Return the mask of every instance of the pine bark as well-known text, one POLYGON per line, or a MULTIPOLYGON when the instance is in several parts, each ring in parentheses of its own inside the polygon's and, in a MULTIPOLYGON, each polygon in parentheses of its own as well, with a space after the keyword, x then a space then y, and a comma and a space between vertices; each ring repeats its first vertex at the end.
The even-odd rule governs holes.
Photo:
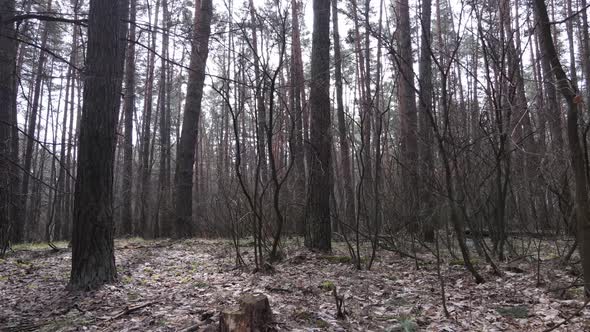
POLYGON ((171 175, 170 168, 171 149, 170 144, 170 109, 168 101, 169 95, 169 87, 168 66, 167 62, 169 54, 168 54, 170 19, 167 0, 162 0, 163 26, 161 61, 159 89, 160 137, 160 165, 158 183, 159 188, 158 193, 158 222, 159 228, 158 235, 165 237, 171 236, 173 226, 168 218, 170 214, 170 179, 171 175))
POLYGON ((121 23, 126 16, 127 0, 91 0, 88 18, 88 43, 85 76, 84 103, 80 125, 80 136, 76 184, 75 189, 72 252, 72 266, 69 287, 78 290, 91 289, 116 280, 116 273, 113 236, 114 232, 113 211, 113 173, 116 139, 116 129, 122 86, 124 47, 125 43, 120 41, 125 24, 121 23))
POLYGON ((428 181, 433 181, 435 177, 434 166, 434 161, 432 148, 434 144, 432 129, 430 122, 434 120, 434 116, 432 107, 433 101, 431 45, 432 45, 431 10, 432 3, 431 0, 422 0, 422 13, 420 22, 421 34, 421 38, 419 68, 419 90, 420 92, 418 110, 419 132, 420 146, 419 144, 420 162, 419 170, 420 174, 420 198, 422 202, 421 212, 422 216, 423 234, 424 240, 428 242, 434 242, 434 233, 436 225, 436 220, 434 214, 434 200, 431 189, 432 187, 428 181))
POLYGON ((176 194, 176 227, 174 237, 191 237, 193 233, 192 220, 192 204, 193 166, 195 159, 195 149, 198 135, 199 121, 205 76, 205 68, 208 55, 209 39, 211 28, 212 4, 211 0, 196 1, 194 37, 192 43, 192 50, 186 100, 181 134, 178 151, 176 194))
MULTIPOLYGON (((14 137, 12 137, 12 125, 16 125, 12 121, 12 113, 15 106, 16 98, 14 87, 16 52, 17 45, 13 38, 15 34, 15 29, 14 24, 8 24, 2 23, 0 26, 0 155, 5 157, 0 157, 0 256, 3 256, 8 247, 9 239, 11 235, 11 210, 10 208, 12 199, 11 190, 11 184, 14 174, 10 174, 10 170, 13 169, 7 156, 11 155, 11 144, 14 137)), ((15 11, 15 2, 10 0, 0 2, 0 22, 3 22, 11 17, 15 11)))
POLYGON ((575 204, 578 232, 578 247, 582 262, 586 298, 590 298, 590 210, 588 198, 588 181, 585 169, 584 156, 579 129, 578 116, 584 109, 582 98, 577 87, 567 76, 561 64, 554 44, 546 5, 544 0, 535 0, 533 4, 538 24, 538 31, 541 47, 545 52, 545 56, 550 65, 551 72, 554 76, 558 89, 566 101, 568 109, 567 114, 567 134, 569 151, 574 174, 575 204))
MULTIPOLYGON (((78 115, 81 107, 80 103, 75 102, 75 97, 76 88, 80 93, 80 75, 74 71, 72 71, 72 82, 70 92, 70 114, 68 128, 68 138, 65 164, 69 173, 65 177, 65 182, 64 187, 66 192, 72 192, 72 183, 74 179, 71 176, 70 172, 74 173, 73 169, 76 168, 72 165, 74 145, 75 147, 74 115, 75 105, 77 105, 78 115)), ((73 201, 71 193, 64 196, 62 215, 63 224, 61 234, 61 239, 71 239, 72 221, 72 211, 73 201)), ((72 48, 71 63, 77 64, 79 58, 78 39, 79 35, 74 28, 72 35, 72 48)), ((77 0, 74 9, 74 18, 77 19, 79 7, 77 0)), ((79 95, 78 95, 78 102, 80 97, 79 95)))
POLYGON ((330 86, 330 38, 329 34, 330 12, 330 0, 313 0, 314 17, 312 43, 310 94, 310 113, 311 118, 310 125, 310 156, 309 201, 309 217, 307 221, 305 244, 309 248, 325 251, 331 251, 331 234, 330 195, 332 183, 331 148, 332 141, 331 136, 331 114, 329 90, 330 86))
POLYGON ((399 58, 397 62, 400 73, 399 92, 399 101, 401 132, 401 141, 402 177, 404 192, 407 197, 404 203, 404 212, 405 222, 415 228, 413 215, 417 210, 418 203, 417 186, 417 116, 414 85, 413 58, 412 53, 410 21, 408 0, 399 0, 397 3, 397 9, 399 17, 399 29, 398 48, 399 58))
MULTIPOLYGON (((551 136, 550 145, 553 152, 559 154, 563 149, 564 143, 562 133, 562 119, 561 119, 559 102, 556 89, 556 83, 553 76, 551 65, 550 55, 548 55, 547 50, 541 45, 540 45, 541 55, 541 65, 543 73, 543 83, 545 94, 545 114, 549 127, 551 136)), ((543 38, 539 29, 536 29, 540 44, 544 43, 541 41, 543 38)))
POLYGON ((124 158, 122 185, 123 206, 122 207, 122 224, 121 234, 130 236, 133 232, 133 220, 132 199, 133 177, 133 119, 135 103, 135 47, 136 33, 135 28, 137 0, 130 0, 128 38, 129 41, 126 53, 125 76, 125 90, 123 110, 124 114, 124 158))
MULTIPOLYGON (((24 227, 23 240, 30 239, 27 230, 33 227, 30 221, 32 216, 30 213, 32 209, 28 206, 29 196, 29 184, 32 170, 33 152, 35 141, 35 133, 37 125, 38 115, 40 104, 42 84, 44 76, 43 73, 45 64, 47 57, 46 53, 48 37, 48 26, 46 21, 44 24, 41 40, 41 47, 36 67, 34 89, 31 109, 28 120, 26 143, 25 151, 23 160, 24 162, 24 171, 21 192, 23 194, 22 201, 22 205, 25 209, 23 224, 18 226, 19 232, 24 227)), ((48 11, 51 11, 51 0, 48 4, 48 11)))
MULTIPOLYGON (((141 160, 140 173, 140 205, 141 203, 139 226, 141 230, 139 233, 145 238, 156 235, 157 230, 151 229, 150 214, 150 190, 151 186, 150 182, 151 166, 150 150, 151 122, 153 107, 152 103, 155 57, 151 51, 148 55, 147 77, 145 89, 143 117, 141 140, 141 152, 140 156, 141 160)), ((156 45, 156 33, 151 30, 151 49, 155 51, 156 45)), ((159 0, 157 0, 154 21, 154 26, 157 25, 159 6, 159 0)))
POLYGON ((266 128, 266 118, 267 118, 264 93, 264 79, 263 79, 260 67, 260 58, 258 52, 258 38, 256 13, 253 0, 249 0, 250 22, 252 31, 251 48, 253 53, 254 59, 253 58, 255 73, 255 92, 256 122, 256 138, 257 144, 258 162, 260 169, 261 178, 263 183, 267 183, 269 178, 268 174, 267 157, 265 148, 266 128))
MULTIPOLYGON (((580 28, 582 36, 582 53, 583 59, 582 64, 584 69, 584 73, 586 86, 586 90, 587 108, 590 109, 590 36, 588 20, 587 10, 583 10, 581 14, 581 26, 580 28)), ((587 0, 581 0, 580 7, 585 9, 587 6, 587 0)))
MULTIPOLYGON (((65 195, 64 196, 65 182, 66 143, 67 144, 66 138, 68 118, 68 114, 73 114, 73 100, 70 101, 69 97, 70 85, 73 84, 73 68, 69 68, 67 74, 65 90, 65 102, 62 121, 61 146, 59 164, 60 165, 58 173, 56 186, 58 190, 55 195, 53 205, 53 211, 55 216, 54 225, 53 239, 58 240, 62 238, 63 229, 65 225, 64 220, 64 215, 63 206, 65 195)), ((73 51, 70 59, 71 60, 73 53, 73 51)))
POLYGON ((334 60, 335 68, 334 72, 335 78, 337 113, 339 141, 340 145, 340 156, 342 165, 344 192, 344 214, 343 221, 349 225, 353 225, 355 212, 355 201, 352 181, 353 177, 351 162, 350 152, 344 108, 342 80, 342 62, 338 18, 338 0, 332 0, 332 16, 333 28, 334 50, 334 60))
POLYGON ((305 203, 305 185, 306 181, 305 166, 305 157, 303 135, 303 121, 304 87, 303 66, 301 54, 301 46, 299 26, 299 4, 297 0, 292 0, 292 22, 291 75, 290 93, 291 95, 291 115, 294 129, 290 143, 291 147, 293 163, 294 191, 294 202, 296 206, 293 219, 294 227, 299 235, 304 235, 305 217, 304 205, 305 203))

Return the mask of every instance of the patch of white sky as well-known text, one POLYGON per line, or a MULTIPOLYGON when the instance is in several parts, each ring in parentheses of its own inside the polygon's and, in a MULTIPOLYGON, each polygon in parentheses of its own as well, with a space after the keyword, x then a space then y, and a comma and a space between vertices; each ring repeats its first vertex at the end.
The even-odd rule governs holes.
MULTIPOLYGON (((478 86, 479 99, 483 96, 486 86, 485 78, 486 67, 480 52, 478 56, 478 73, 472 73, 473 61, 473 52, 465 41, 469 39, 479 41, 478 30, 478 19, 484 14, 488 19, 489 24, 482 23, 483 33, 497 33, 499 21, 499 10, 494 13, 482 13, 485 1, 490 8, 499 8, 499 0, 495 6, 492 0, 440 0, 439 7, 451 11, 441 14, 443 19, 450 20, 451 26, 442 37, 446 44, 447 50, 453 50, 456 44, 461 43, 457 53, 453 55, 456 65, 452 76, 461 82, 462 87, 472 86, 474 78, 478 86)), ((523 0, 517 1, 509 0, 512 28, 520 33, 518 41, 515 33, 511 42, 520 42, 516 49, 520 50, 521 64, 526 73, 531 73, 531 64, 532 39, 527 25, 533 20, 531 10, 523 0), (514 19, 518 14, 518 20, 514 19)), ((395 31, 395 12, 396 0, 369 0, 371 8, 370 22, 374 28, 378 25, 380 6, 383 6, 383 29, 391 37, 395 31)), ((420 48, 421 0, 410 0, 410 13, 413 35, 412 41, 415 81, 417 87, 418 63, 420 48)), ((348 31, 354 28, 349 11, 352 6, 352 0, 338 2, 341 45, 350 50, 353 46, 344 41, 348 31)), ((382 65, 382 82, 387 83, 393 81, 397 71, 392 56, 385 45, 389 44, 396 48, 396 40, 388 40, 383 47, 381 59, 377 59, 382 65)), ((310 38, 313 27, 313 14, 312 1, 302 1, 302 34, 310 38)), ((345 103, 350 106, 355 105, 355 77, 346 77, 345 82, 345 103)), ((437 1, 434 0, 432 10, 433 48, 437 42, 437 1)), ((358 0, 361 39, 363 38, 365 1, 358 0)), ((278 50, 259 49, 260 54, 274 54, 276 58, 265 59, 271 64, 278 64, 278 50)), ((344 52, 343 65, 353 65, 357 60, 356 54, 344 52)), ((279 0, 274 4, 277 10, 290 9, 290 1, 279 0)), ((376 57, 378 44, 377 38, 371 38, 370 46, 372 59, 376 57)), ((441 53, 433 49, 435 55, 439 61, 448 62, 450 56, 449 52, 441 53)), ((304 47, 302 51, 304 64, 308 63, 311 55, 311 47, 304 47)), ((258 11, 267 8, 268 0, 255 0, 254 4, 258 11)), ((225 10, 228 0, 214 0, 217 10, 225 10)), ((558 19, 566 16, 562 8, 556 8, 554 15, 558 19)), ((562 44, 567 42, 565 32, 557 35, 562 44)), ((244 8, 248 6, 247 0, 233 5, 238 4, 244 8)), ((234 21, 238 22, 244 19, 234 14, 234 21)), ((395 91, 385 91, 386 95, 395 96, 395 91)), ((210 62, 208 68, 210 73, 219 69, 213 69, 210 62)), ((459 93, 459 89, 452 87, 452 92, 459 93)), ((392 84, 388 84, 391 90, 395 88, 392 84)), ((373 72, 376 64, 372 61, 373 72)), ((563 61, 567 63, 568 59, 564 57, 563 61)), ((365 46, 361 40, 361 48, 365 46)), ((353 106, 350 110, 355 111, 353 106)))
MULTIPOLYGON (((49 79, 54 87, 60 85, 65 86, 66 66, 62 66, 46 80, 38 121, 42 125, 37 137, 45 137, 44 131, 49 130, 47 137, 49 143, 61 137, 61 130, 66 127, 61 123, 65 94, 57 88, 53 90, 50 105, 47 90, 49 79), (50 122, 46 118, 46 107, 52 107, 50 122), (53 128, 57 122, 58 132, 54 133, 53 128), (46 122, 50 125, 45 129, 46 122)), ((439 0, 451 9, 454 35, 447 34, 444 38, 449 45, 460 39, 463 43, 469 35, 477 39, 477 11, 481 11, 483 0, 475 0, 468 3, 466 0, 439 0)), ((137 49, 138 79, 136 83, 140 92, 145 84, 146 46, 150 44, 149 37, 146 28, 153 23, 156 0, 138 0, 138 13, 137 22, 141 31, 138 31, 139 43, 137 49)), ((520 31, 520 45, 522 65, 526 73, 531 71, 531 52, 532 40, 528 31, 528 26, 533 19, 531 11, 523 0, 520 0, 521 4, 517 6, 515 2, 510 0, 512 18, 518 9, 519 20, 513 20, 513 29, 520 31)), ((180 27, 172 28, 169 50, 169 56, 176 76, 182 71, 186 77, 186 68, 189 62, 190 44, 180 27)), ((216 26, 213 30, 216 36, 211 39, 210 49, 216 50, 211 52, 206 71, 211 75, 205 82, 209 86, 215 81, 215 77, 224 77, 221 67, 225 36, 228 27, 216 26)), ((379 18, 379 6, 383 3, 383 29, 391 35, 395 30, 395 0, 372 0, 370 21, 373 26, 377 26, 379 18)), ((309 63, 311 52, 311 34, 313 27, 313 11, 312 0, 300 2, 302 38, 309 39, 302 51, 304 66, 309 63)), ((421 0, 410 0, 410 13, 413 30, 412 47, 414 51, 414 68, 417 76, 418 70, 418 56, 420 40, 421 0)), ((349 31, 353 29, 354 25, 349 16, 345 14, 351 6, 351 0, 338 2, 340 12, 339 19, 341 44, 345 50, 353 47, 344 41, 349 31)), ((287 13, 290 20, 291 0, 254 0, 254 5, 258 12, 262 14, 264 8, 287 13)), ((186 15, 192 22, 194 11, 194 0, 169 0, 169 6, 176 19, 186 15)), ((472 81, 473 75, 469 74, 471 55, 466 54, 464 45, 458 55, 457 61, 462 65, 460 79, 463 87, 472 81)), ((248 9, 248 0, 232 0, 233 11, 232 22, 236 23, 250 20, 248 9)), ((390 54, 384 44, 383 55, 379 60, 382 65, 383 82, 392 81, 396 71, 390 54)), ((29 87, 23 82, 19 96, 19 125, 24 128, 27 109, 29 87)), ((278 65, 278 47, 259 42, 259 53, 265 56, 270 67, 278 65)), ((348 77, 345 81, 345 102, 349 105, 354 105, 356 90, 354 86, 354 77, 348 77)), ((558 37, 562 47, 562 62, 569 65, 569 58, 566 54, 567 37, 564 24, 555 25, 561 32, 558 37)), ((71 0, 54 0, 54 7, 62 14, 72 14, 71 0)), ((144 102, 143 98, 136 98, 136 107, 135 132, 141 127, 141 116, 144 102)), ((217 14, 227 16, 228 0, 213 0, 214 9, 217 14)), ((67 49, 71 42, 72 25, 64 29, 61 47, 67 49)), ((156 34, 156 68, 160 67, 161 41, 161 33, 156 34)), ((479 72, 476 76, 480 83, 480 96, 485 86, 482 75, 485 69, 483 60, 480 58, 479 72)), ((558 6, 549 15, 557 20, 567 17, 565 9, 558 6)), ((355 65, 356 59, 354 53, 344 53, 343 66, 355 65)), ((377 38, 371 38, 371 53, 374 60, 377 53, 377 38)), ((433 35, 436 39, 436 0, 433 3, 433 35)), ((182 98, 172 111, 174 118, 183 108, 182 98)), ((363 20, 364 0, 357 0, 361 9, 359 19, 363 20)), ((157 101, 157 75, 156 77, 153 103, 155 108, 157 101)), ((290 53, 290 31, 287 37, 287 58, 290 53)), ((87 11, 87 0, 80 10, 82 17, 87 11)), ((162 27, 162 9, 158 15, 158 27, 162 27)), ((386 95, 396 96, 394 91, 385 91, 386 95)), ((68 51, 60 53, 67 59, 70 55, 68 51)), ((579 50, 579 44, 576 39, 575 51, 579 50)), ((233 35, 240 39, 240 30, 233 35)), ((187 84, 183 84, 181 91, 185 92, 187 84)), ((210 114, 209 110, 204 109, 205 114, 210 114)), ((172 137, 173 144, 178 138, 172 137)), ((134 133, 134 143, 138 136, 134 133)), ((349 112, 355 112, 353 106, 349 112)), ((574 3, 573 12, 577 10, 574 3)), ((32 11, 40 9, 33 7, 32 11)))

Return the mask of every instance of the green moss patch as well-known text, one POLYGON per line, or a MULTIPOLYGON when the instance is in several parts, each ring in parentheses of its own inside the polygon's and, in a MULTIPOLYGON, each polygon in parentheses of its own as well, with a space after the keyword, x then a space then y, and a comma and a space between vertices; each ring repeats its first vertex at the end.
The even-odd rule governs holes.
POLYGON ((508 307, 509 306, 495 308, 497 309, 495 310, 501 315, 505 317, 509 317, 518 319, 527 318, 529 315, 529 309, 527 306, 521 305, 520 306, 508 307))
MULTIPOLYGON (((21 243, 13 245, 12 248, 15 251, 35 251, 48 250, 52 250, 52 249, 47 242, 37 242, 33 243, 21 243)), ((53 242, 52 244, 56 247, 60 249, 64 249, 68 247, 68 242, 64 241, 60 241, 58 242, 53 242)))
POLYGON ((334 282, 327 280, 328 281, 323 281, 319 286, 319 288, 325 291, 331 291, 335 289, 336 287, 334 283, 334 282))
POLYGON ((316 313, 311 312, 304 310, 295 310, 292 315, 293 318, 297 321, 307 324, 311 325, 318 328, 325 329, 329 328, 329 323, 322 319, 318 317, 316 313))

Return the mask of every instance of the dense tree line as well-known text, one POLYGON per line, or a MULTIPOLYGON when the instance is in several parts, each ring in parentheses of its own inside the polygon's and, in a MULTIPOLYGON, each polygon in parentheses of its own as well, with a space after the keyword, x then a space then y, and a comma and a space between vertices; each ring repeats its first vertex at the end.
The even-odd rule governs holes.
MULTIPOLYGON (((579 253, 588 291, 590 283, 590 213, 588 209, 589 153, 590 47, 587 0, 523 1, 494 0, 450 1, 301 1, 121 0, 0 0, 0 249, 3 253, 16 242, 71 240, 73 256, 72 288, 92 287, 116 278, 112 239, 118 236, 165 237, 220 236, 232 238, 237 247, 242 238, 254 239, 256 268, 281 258, 285 236, 302 236, 307 247, 329 252, 333 240, 345 241, 356 267, 370 269, 379 249, 394 250, 411 258, 417 246, 458 255, 478 283, 486 281, 472 263, 473 254, 480 256, 495 268, 497 262, 528 253, 544 239, 552 239, 564 262, 579 253)), ((243 262, 236 250, 236 263, 243 262)))

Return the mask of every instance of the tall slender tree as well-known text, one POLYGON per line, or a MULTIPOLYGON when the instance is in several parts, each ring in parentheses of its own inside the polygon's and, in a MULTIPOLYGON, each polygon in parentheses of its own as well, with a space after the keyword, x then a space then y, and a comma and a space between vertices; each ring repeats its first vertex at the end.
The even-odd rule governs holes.
POLYGON ((579 252, 581 257, 584 276, 585 296, 590 299, 590 210, 588 196, 588 181, 585 168, 584 153, 579 130, 579 115, 584 107, 583 99, 576 85, 567 76, 560 62, 554 43, 550 27, 550 22, 544 0, 535 0, 533 4, 539 29, 539 39, 541 46, 545 51, 545 56, 550 64, 551 73, 553 73, 557 87, 566 101, 568 109, 567 114, 567 134, 569 151, 574 174, 575 204, 578 232, 579 252))
POLYGON ((120 103, 122 87, 124 47, 125 43, 120 40, 126 25, 124 21, 129 3, 124 0, 91 0, 88 16, 88 42, 84 92, 84 103, 80 125, 80 137, 75 191, 72 248, 72 267, 69 285, 71 289, 89 289, 114 281, 116 277, 114 250, 113 193, 113 172, 116 137, 115 131, 120 103))
POLYGON ((291 82, 290 86, 291 102, 291 116, 294 122, 293 127, 294 131, 291 136, 291 148, 294 167, 293 171, 294 183, 294 197, 296 206, 295 211, 295 228, 301 236, 304 232, 304 223, 305 181, 306 181, 305 166, 305 156, 303 130, 304 89, 303 66, 301 52, 301 46, 299 20, 299 4, 298 0, 291 0, 292 12, 292 36, 291 59, 291 82))
POLYGON ((312 43, 310 94, 310 111, 311 115, 310 128, 310 173, 308 194, 309 214, 306 224, 306 234, 305 242, 307 247, 324 251, 331 251, 331 230, 330 197, 332 182, 331 149, 332 140, 331 135, 331 112, 329 91, 330 87, 330 6, 330 0, 313 0, 314 17, 312 43))
MULTIPOLYGON (((152 99, 153 95, 153 87, 155 60, 156 54, 149 51, 148 56, 147 72, 145 85, 144 106, 141 139, 140 168, 140 180, 139 184, 140 198, 140 215, 139 226, 144 237, 155 236, 157 230, 151 229, 150 208, 149 200, 150 198, 151 153, 151 144, 150 144, 153 103, 152 99)), ((150 44, 152 50, 156 50, 156 33, 154 28, 157 24, 158 19, 159 5, 160 1, 157 0, 153 25, 150 26, 151 38, 150 44)))
POLYGON ((402 177, 404 191, 407 196, 404 206, 404 212, 405 222, 415 228, 414 221, 412 217, 417 211, 418 198, 417 195, 417 136, 417 114, 416 109, 414 77, 409 6, 408 0, 397 0, 397 7, 399 19, 398 52, 400 57, 396 60, 400 74, 399 93, 399 108, 401 128, 401 136, 402 177))
POLYGON ((334 73, 335 77, 336 99, 336 108, 338 124, 338 129, 340 148, 340 156, 343 170, 344 194, 344 214, 343 219, 347 224, 352 225, 354 220, 355 208, 353 186, 353 176, 351 162, 349 141, 348 138, 344 108, 342 78, 342 59, 340 41, 338 18, 338 0, 332 0, 332 16, 333 28, 334 50, 334 60, 335 68, 334 73))
POLYGON ((158 183, 158 223, 159 227, 158 234, 167 237, 171 236, 173 226, 168 218, 170 214, 170 178, 171 174, 170 169, 171 150, 170 141, 170 121, 169 88, 168 66, 167 62, 169 55, 168 49, 169 43, 170 15, 168 9, 168 0, 162 0, 163 29, 162 42, 159 95, 160 131, 160 165, 158 183))
POLYGON ((433 101, 432 82, 432 60, 431 48, 432 44, 431 21, 431 8, 432 4, 431 0, 423 0, 421 8, 420 27, 421 31, 419 70, 419 104, 418 111, 419 131, 418 136, 420 141, 419 150, 420 195, 422 202, 422 206, 421 210, 423 217, 422 223, 424 239, 429 242, 434 242, 434 217, 433 212, 434 204, 432 192, 429 181, 434 180, 434 161, 432 148, 434 143, 432 129, 429 116, 433 115, 432 108, 433 101))
POLYGON ((9 173, 11 169, 9 157, 11 154, 11 141, 18 138, 12 137, 12 126, 17 125, 11 121, 11 114, 16 101, 14 89, 16 50, 17 45, 14 39, 15 31, 14 23, 4 23, 15 14, 15 4, 13 0, 0 1, 0 3, 0 50, 0 257, 4 254, 7 248, 11 234, 11 225, 10 221, 11 209, 11 177, 16 175, 9 173))
POLYGON ((195 14, 195 27, 192 43, 187 92, 181 135, 178 150, 176 186, 176 227, 174 236, 178 238, 193 235, 192 220, 192 200, 193 168, 198 132, 205 75, 206 63, 208 55, 209 39, 211 28, 212 0, 201 0, 195 2, 196 7, 195 14))
POLYGON ((267 157, 265 147, 266 129, 266 117, 267 119, 264 91, 264 81, 260 67, 261 61, 261 57, 259 56, 258 33, 258 25, 256 17, 256 12, 253 0, 249 0, 249 6, 251 29, 252 33, 250 45, 254 56, 253 63, 254 63, 255 79, 255 102, 257 126, 256 127, 257 150, 261 177, 265 184, 268 180, 268 174, 267 157))
POLYGON ((122 211, 121 234, 128 235, 132 234, 133 228, 132 222, 133 218, 132 201, 133 175, 133 119, 135 103, 135 51, 136 33, 135 26, 137 6, 136 0, 130 0, 128 38, 128 45, 126 53, 125 74, 125 90, 123 110, 124 114, 124 158, 122 188, 123 202, 122 211))
MULTIPOLYGON (((29 198, 28 193, 32 169, 33 151, 35 140, 39 109, 41 104, 40 100, 42 97, 42 88, 45 66, 47 55, 46 51, 48 42, 48 22, 44 22, 42 33, 40 50, 36 68, 36 75, 32 103, 28 121, 26 145, 24 156, 24 173, 21 191, 24 194, 22 206, 26 210, 24 222, 29 225, 20 225, 19 228, 25 227, 25 239, 30 239, 29 235, 26 231, 32 227, 31 223, 32 215, 29 213, 33 210, 27 207, 29 198)), ((48 1, 47 10, 51 11, 52 1, 48 1)))

